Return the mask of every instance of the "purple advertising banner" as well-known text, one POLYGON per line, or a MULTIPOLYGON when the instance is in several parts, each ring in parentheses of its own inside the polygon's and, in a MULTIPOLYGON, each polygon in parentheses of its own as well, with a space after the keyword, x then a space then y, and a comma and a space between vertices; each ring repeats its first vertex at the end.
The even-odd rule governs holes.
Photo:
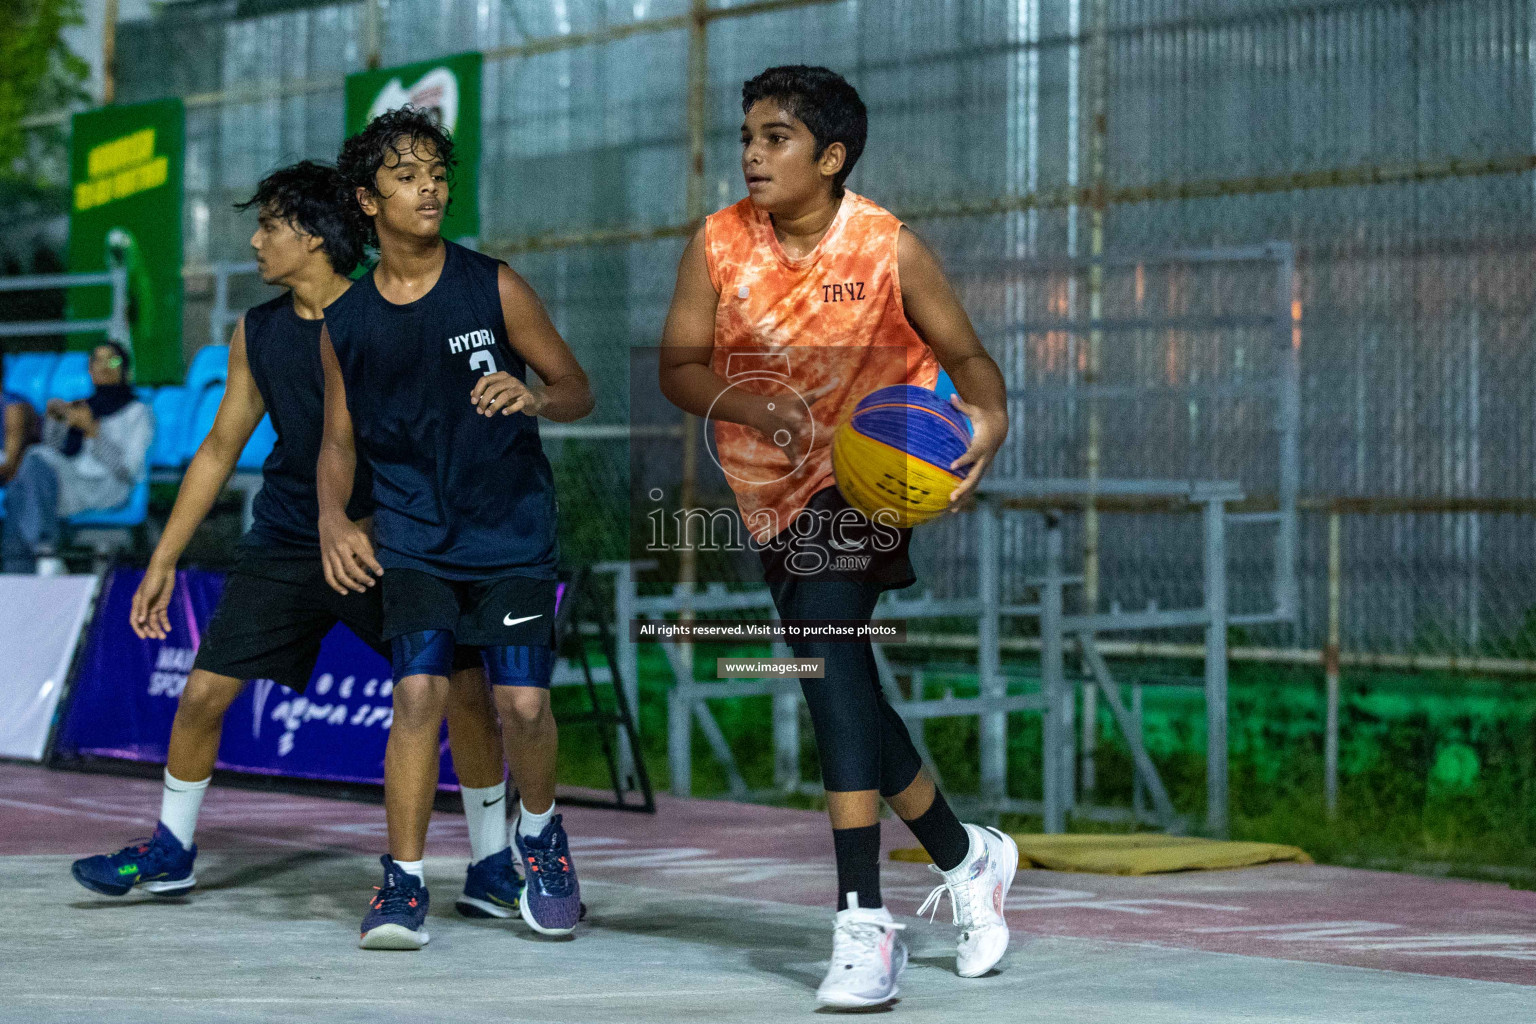
MULTIPOLYGON (((165 641, 139 639, 128 624, 129 609, 143 570, 115 569, 105 582, 57 739, 59 752, 163 763, 177 702, 224 585, 224 574, 191 570, 178 573, 169 612, 172 630, 165 641)), ((386 739, 392 716, 390 665, 340 624, 326 638, 305 696, 266 679, 249 683, 225 718, 217 768, 242 772, 363 783, 382 783, 386 739)), ((453 789, 457 781, 443 740, 440 785, 453 789)))

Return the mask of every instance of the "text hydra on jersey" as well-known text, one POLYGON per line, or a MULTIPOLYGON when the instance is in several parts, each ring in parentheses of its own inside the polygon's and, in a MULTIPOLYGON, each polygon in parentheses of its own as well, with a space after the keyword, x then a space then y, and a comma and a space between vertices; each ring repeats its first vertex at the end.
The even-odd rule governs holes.
POLYGON ((456 354, 482 348, 494 346, 495 340, 492 330, 480 329, 451 337, 448 342, 451 353, 456 354))

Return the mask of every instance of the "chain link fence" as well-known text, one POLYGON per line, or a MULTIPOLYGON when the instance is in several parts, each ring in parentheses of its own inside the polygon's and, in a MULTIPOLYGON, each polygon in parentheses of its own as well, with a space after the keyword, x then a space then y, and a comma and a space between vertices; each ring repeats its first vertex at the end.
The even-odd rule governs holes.
MULTIPOLYGON (((180 2, 118 32, 119 103, 179 94, 188 101, 185 231, 188 349, 209 337, 210 263, 246 258, 249 221, 232 209, 272 167, 304 157, 333 157, 342 131, 342 79, 347 72, 477 48, 485 53, 480 248, 507 258, 534 284, 599 388, 596 425, 626 422, 630 348, 657 344, 678 255, 696 217, 742 195, 736 152, 740 81, 776 62, 824 63, 846 73, 870 104, 871 140, 850 185, 900 213, 943 256, 986 342, 1012 372, 1015 389, 1093 383, 1084 327, 1032 335, 1031 364, 1007 362, 1021 323, 1089 317, 1085 276, 1041 271, 1061 261, 1288 242, 1296 253, 1292 300, 1300 352, 1300 596, 1297 626, 1254 635, 1253 643, 1320 649, 1327 639, 1327 524, 1318 507, 1335 498, 1426 500, 1425 510, 1344 517, 1341 643, 1346 651, 1536 658, 1536 519, 1525 509, 1444 512, 1444 498, 1536 498, 1536 345, 1532 344, 1536 265, 1536 2, 1525 0, 747 0, 373 0, 344 4, 243 0, 239 5, 180 2)), ((1269 302, 1273 283, 1170 267, 1108 275, 1108 308, 1156 307, 1163 318, 1202 317, 1202 324, 1103 332, 1099 381, 1148 387, 1240 381, 1256 351, 1230 318, 1269 302)), ((1101 460, 1118 475, 1214 474, 1241 480, 1255 503, 1277 500, 1266 423, 1241 417, 1215 396, 1104 413, 1101 460)), ((566 506, 585 508, 571 554, 584 558, 623 556, 628 464, 621 439, 551 440, 566 506)), ((1142 603, 1177 586, 1179 527, 1105 517, 1100 602, 1142 603)), ((1074 476, 1086 472, 1085 419, 1062 398, 1057 425, 1021 433, 1018 469, 1074 476)), ((970 541, 959 524, 925 530, 919 546, 931 569, 966 563, 970 541)), ((1234 552, 1237 579, 1266 580, 1264 545, 1234 552)), ((260 291, 241 284, 231 301, 255 301, 260 291)), ((957 587, 965 573, 928 573, 957 587)))

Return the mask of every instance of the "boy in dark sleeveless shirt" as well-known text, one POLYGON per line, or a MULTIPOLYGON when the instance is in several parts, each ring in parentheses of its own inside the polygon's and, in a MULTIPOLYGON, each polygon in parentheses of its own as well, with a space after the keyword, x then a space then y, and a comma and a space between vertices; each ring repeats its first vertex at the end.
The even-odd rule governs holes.
MULTIPOLYGON (((750 197, 709 217, 684 251, 664 335, 659 386, 679 408, 712 420, 720 459, 758 548, 781 620, 869 620, 880 593, 916 581, 907 553, 911 532, 871 523, 842 500, 829 460, 832 431, 867 393, 894 383, 932 387, 941 364, 957 385, 955 405, 973 421, 973 444, 951 468, 964 476, 949 499, 954 508, 973 490, 1008 432, 1004 383, 928 249, 888 212, 842 186, 865 146, 866 110, 853 86, 826 68, 794 66, 769 69, 743 85, 742 166, 750 197), (730 383, 732 357, 771 352, 787 365, 800 402, 730 383), (833 554, 865 554, 860 571, 829 568, 833 554)), ((904 723, 884 697, 868 643, 817 642, 791 643, 796 658, 824 658, 825 678, 801 680, 818 745, 837 862, 838 900, 831 967, 816 995, 820 1005, 847 1008, 876 1006, 894 999, 907 952, 879 890, 879 801, 883 796, 929 852, 944 880, 929 899, 949 893, 961 934, 956 965, 963 976, 975 977, 994 967, 1008 945, 1002 907, 1018 861, 1013 841, 996 830, 960 823, 923 767, 904 723)))
MULTIPOLYGON (((225 391, 214 425, 188 467, 169 520, 132 602, 131 625, 142 639, 165 638, 177 561, 219 495, 264 413, 269 414, 278 438, 263 467, 263 486, 255 501, 253 526, 242 540, 240 561, 228 580, 180 699, 169 742, 160 820, 152 838, 111 855, 77 860, 72 871, 83 886, 108 895, 122 895, 136 885, 163 895, 193 887, 194 829, 215 762, 224 715, 249 679, 270 679, 303 693, 324 637, 339 621, 387 657, 381 634, 382 611, 376 592, 337 595, 326 584, 320 561, 314 474, 323 423, 323 384, 318 344, 323 312, 351 285, 347 277, 363 253, 363 228, 344 182, 334 168, 306 161, 270 174, 241 208, 257 207, 259 224, 251 239, 263 281, 288 288, 287 293, 246 312, 233 333, 225 391)), ((508 848, 504 801, 481 807, 502 780, 503 756, 488 693, 478 663, 455 675, 448 718, 455 765, 464 786, 474 859, 460 909, 476 916, 514 914, 521 881, 508 848)), ((346 512, 352 521, 372 515, 366 482, 346 512)))
POLYGON ((549 702, 556 587, 556 506, 551 469, 541 449, 536 416, 571 422, 593 407, 586 377, 529 286, 506 265, 440 237, 454 159, 452 138, 425 113, 407 108, 383 114, 344 144, 339 161, 378 244, 380 263, 328 311, 321 346, 326 382, 325 434, 318 468, 319 528, 327 578, 338 592, 381 588, 396 683, 385 773, 390 853, 382 858, 386 877, 362 924, 364 947, 420 948, 428 900, 419 864, 435 790, 437 742, 455 643, 479 648, 501 720, 512 776, 523 798, 515 838, 529 880, 519 907, 524 920, 542 934, 570 934, 579 920, 579 890, 560 816, 554 810, 556 728, 549 702), (372 538, 344 515, 359 454, 371 464, 376 511, 372 538), (530 367, 546 384, 524 384, 530 367))

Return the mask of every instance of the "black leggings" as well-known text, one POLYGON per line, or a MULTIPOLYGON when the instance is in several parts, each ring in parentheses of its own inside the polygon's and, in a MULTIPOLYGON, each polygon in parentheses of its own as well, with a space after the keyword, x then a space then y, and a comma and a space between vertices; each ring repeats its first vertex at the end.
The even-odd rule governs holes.
MULTIPOLYGON (((922 766, 906 725, 887 700, 881 687, 871 643, 814 641, 790 643, 795 658, 824 658, 825 677, 800 680, 810 713, 819 752, 824 789, 835 793, 877 789, 885 798, 901 793, 915 780, 922 766)), ((869 621, 882 588, 878 584, 836 579, 791 578, 769 583, 781 619, 869 621)))

